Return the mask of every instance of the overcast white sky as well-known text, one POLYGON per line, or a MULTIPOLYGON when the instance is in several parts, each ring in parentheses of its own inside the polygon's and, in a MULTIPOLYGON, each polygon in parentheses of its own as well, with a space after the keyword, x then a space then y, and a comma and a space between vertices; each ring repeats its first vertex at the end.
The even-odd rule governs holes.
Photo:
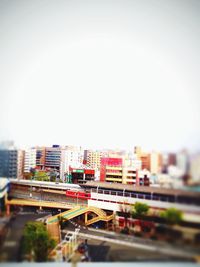
POLYGON ((13 139, 18 146, 61 144, 72 144, 92 148, 132 148, 137 144, 147 149, 164 150, 177 150, 184 147, 195 150, 200 148, 200 55, 199 51, 200 43, 200 1, 190 0, 147 0, 129 1, 125 0, 117 1, 105 0, 77 1, 25 0, 12 1, 0 0, 0 140, 13 139))

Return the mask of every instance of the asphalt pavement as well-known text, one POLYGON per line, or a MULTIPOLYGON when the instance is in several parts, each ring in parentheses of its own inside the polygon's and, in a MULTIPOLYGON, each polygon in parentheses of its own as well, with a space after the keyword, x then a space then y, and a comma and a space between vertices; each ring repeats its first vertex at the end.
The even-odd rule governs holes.
MULTIPOLYGON (((87 229, 84 227, 80 227, 79 238, 88 239, 88 243, 91 247, 90 251, 91 255, 91 259, 95 261, 105 261, 102 259, 106 259, 106 261, 131 261, 150 260, 155 261, 159 260, 164 261, 193 261, 193 258, 197 255, 199 255, 199 251, 194 249, 180 246, 173 244, 169 244, 165 242, 161 241, 153 240, 120 234, 115 234, 117 233, 101 230, 93 229, 91 228, 87 229)), ((71 227, 62 232, 71 231, 75 228, 72 224, 71 227)))

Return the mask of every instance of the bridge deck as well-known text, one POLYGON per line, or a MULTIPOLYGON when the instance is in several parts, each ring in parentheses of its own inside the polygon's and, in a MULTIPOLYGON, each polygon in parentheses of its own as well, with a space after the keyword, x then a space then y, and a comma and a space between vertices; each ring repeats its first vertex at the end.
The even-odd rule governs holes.
POLYGON ((11 205, 28 206, 45 207, 53 208, 70 209, 74 208, 76 205, 77 204, 67 203, 63 203, 47 201, 30 200, 20 199, 13 199, 11 200, 7 200, 6 203, 7 205, 11 205))

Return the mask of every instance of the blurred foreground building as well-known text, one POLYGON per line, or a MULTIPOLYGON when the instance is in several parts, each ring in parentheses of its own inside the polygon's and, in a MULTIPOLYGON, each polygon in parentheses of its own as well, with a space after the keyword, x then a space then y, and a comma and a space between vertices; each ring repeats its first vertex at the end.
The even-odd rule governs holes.
POLYGON ((0 177, 15 178, 20 177, 18 178, 22 178, 23 174, 24 160, 24 151, 18 149, 14 147, 14 143, 12 142, 7 142, 2 145, 1 144, 0 155, 0 177))

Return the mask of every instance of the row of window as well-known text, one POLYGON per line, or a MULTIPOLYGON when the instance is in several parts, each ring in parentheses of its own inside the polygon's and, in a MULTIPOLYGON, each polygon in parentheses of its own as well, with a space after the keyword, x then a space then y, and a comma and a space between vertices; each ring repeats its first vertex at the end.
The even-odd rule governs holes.
POLYGON ((90 190, 92 191, 90 192, 95 192, 101 194, 107 194, 111 195, 127 197, 134 198, 144 199, 149 200, 153 200, 166 202, 177 203, 183 204, 194 205, 200 206, 200 199, 198 198, 185 196, 165 195, 156 193, 138 192, 130 192, 119 190, 118 190, 98 189, 98 192, 96 188, 94 188, 90 190))

